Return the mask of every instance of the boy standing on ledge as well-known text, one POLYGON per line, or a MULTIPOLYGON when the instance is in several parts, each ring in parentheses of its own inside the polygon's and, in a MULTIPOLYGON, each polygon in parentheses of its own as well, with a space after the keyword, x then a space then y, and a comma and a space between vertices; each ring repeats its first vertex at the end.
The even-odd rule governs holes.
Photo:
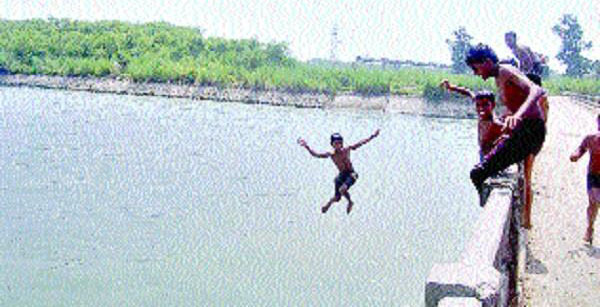
POLYGON ((348 200, 347 211, 348 215, 351 212, 353 203, 347 190, 354 184, 358 177, 358 175, 355 171, 350 160, 350 151, 356 149, 372 140, 373 138, 377 137, 379 133, 379 128, 369 137, 347 147, 343 147, 343 137, 338 133, 331 134, 331 144, 334 149, 333 152, 318 153, 314 151, 309 147, 304 139, 300 138, 298 142, 302 147, 306 148, 311 155, 318 158, 331 158, 338 169, 340 173, 335 179, 335 194, 320 211, 325 214, 332 204, 339 201, 342 195, 348 200))
POLYGON ((591 246, 592 243, 594 230, 594 223, 597 215, 598 205, 600 202, 600 113, 597 118, 598 131, 585 137, 579 147, 571 154, 570 159, 573 163, 577 161, 588 151, 590 155, 590 158, 588 166, 587 183, 587 188, 589 203, 587 210, 587 215, 588 225, 584 237, 584 241, 588 242, 591 246))
POLYGON ((543 71, 543 63, 541 58, 534 52, 528 47, 517 43, 517 36, 515 32, 511 31, 506 33, 505 34, 505 42, 506 44, 517 58, 519 62, 519 69, 531 80, 538 85, 541 86, 541 78, 543 71))
MULTIPOLYGON (((473 69, 474 73, 485 80, 493 76, 498 90, 499 98, 506 106, 508 114, 505 119, 504 129, 508 136, 501 139, 485 158, 471 170, 470 177, 477 190, 481 193, 484 181, 489 177, 515 163, 525 160, 530 160, 529 171, 533 165, 533 158, 542 148, 546 133, 545 121, 547 101, 545 90, 534 83, 515 67, 498 63, 498 59, 494 51, 487 45, 480 44, 467 51, 466 63, 473 69)), ((525 187, 526 200, 523 212, 523 225, 526 229, 531 227, 530 218, 531 200, 531 183, 526 174, 525 187)))

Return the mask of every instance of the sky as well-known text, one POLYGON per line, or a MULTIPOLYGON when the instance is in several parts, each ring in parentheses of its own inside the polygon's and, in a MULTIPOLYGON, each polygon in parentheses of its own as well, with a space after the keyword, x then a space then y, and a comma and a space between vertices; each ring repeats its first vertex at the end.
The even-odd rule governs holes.
POLYGON ((84 20, 121 20, 135 22, 165 21, 172 24, 202 28, 206 36, 215 36, 229 38, 255 38, 262 42, 287 42, 293 57, 302 60, 317 58, 329 58, 332 50, 332 31, 337 25, 339 41, 335 53, 337 58, 344 61, 353 61, 357 56, 442 63, 450 64, 450 52, 446 40, 452 37, 452 32, 463 26, 473 38, 473 43, 483 42, 493 47, 501 58, 508 58, 512 54, 504 43, 504 33, 511 30, 517 33, 519 43, 529 46, 536 51, 550 56, 549 66, 561 72, 564 68, 555 57, 560 47, 560 39, 551 30, 565 13, 574 15, 582 27, 585 40, 593 42, 593 48, 583 53, 588 58, 600 60, 600 0, 420 0, 416 1, 398 0, 361 1, 357 0, 271 0, 210 1, 172 0, 92 0, 70 1, 65 0, 43 1, 21 0, 0 0, 0 18, 14 20, 51 17, 84 20))

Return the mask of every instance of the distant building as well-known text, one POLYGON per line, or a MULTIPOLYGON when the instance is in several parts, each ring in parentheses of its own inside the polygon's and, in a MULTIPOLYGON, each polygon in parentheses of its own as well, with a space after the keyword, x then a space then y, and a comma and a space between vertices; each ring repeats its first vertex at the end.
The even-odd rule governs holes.
POLYGON ((306 63, 313 65, 342 67, 347 66, 354 66, 352 67, 361 66, 385 69, 394 69, 417 68, 436 70, 449 70, 452 68, 448 65, 429 62, 428 63, 412 61, 413 60, 396 60, 385 58, 376 58, 357 56, 353 62, 332 61, 331 59, 317 58, 310 59, 306 63))
POLYGON ((422 62, 418 62, 410 60, 396 60, 385 58, 376 58, 357 56, 354 63, 356 64, 374 67, 380 67, 386 69, 392 69, 413 68, 418 67, 416 68, 433 69, 440 70, 450 69, 450 66, 444 64, 428 62, 426 63, 422 62))
POLYGON ((313 58, 305 62, 308 64, 322 66, 333 66, 338 67, 349 66, 353 65, 353 62, 332 61, 331 59, 319 58, 313 58))

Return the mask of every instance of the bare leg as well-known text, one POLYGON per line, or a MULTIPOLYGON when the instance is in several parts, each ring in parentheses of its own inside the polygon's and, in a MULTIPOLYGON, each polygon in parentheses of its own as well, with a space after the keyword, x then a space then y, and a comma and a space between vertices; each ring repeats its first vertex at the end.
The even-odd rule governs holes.
POLYGON ((353 203, 347 189, 346 185, 342 185, 341 189, 340 187, 340 192, 348 201, 347 210, 347 214, 349 214, 350 213, 352 209, 353 203))
POLYGON ((326 205, 321 208, 322 213, 326 213, 330 207, 334 202, 338 202, 341 198, 340 196, 334 196, 328 201, 326 205))
POLYGON ((597 215, 598 207, 598 203, 593 200, 591 196, 590 195, 589 204, 589 205, 587 209, 587 214, 588 224, 584 238, 584 241, 589 242, 587 243, 592 244, 593 235, 594 231, 594 223, 597 215))
POLYGON ((525 158, 524 163, 524 203, 522 215, 523 227, 527 229, 531 229, 531 209, 533 197, 531 187, 532 172, 533 164, 535 156, 530 154, 525 158))

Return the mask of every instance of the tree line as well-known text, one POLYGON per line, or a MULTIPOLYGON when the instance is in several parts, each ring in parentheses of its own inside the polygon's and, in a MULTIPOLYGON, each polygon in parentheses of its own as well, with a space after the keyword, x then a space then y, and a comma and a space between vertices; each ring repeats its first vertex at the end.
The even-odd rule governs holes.
MULTIPOLYGON (((557 24, 552 27, 552 31, 561 39, 561 47, 559 53, 555 56, 560 62, 566 66, 565 75, 572 77, 582 77, 588 75, 600 77, 600 60, 593 61, 583 56, 582 51, 589 50, 592 46, 592 42, 583 40, 583 31, 575 16, 568 14, 564 14, 557 24)), ((473 37, 467 33, 465 27, 460 27, 452 33, 453 38, 446 41, 451 51, 452 69, 453 73, 465 73, 469 71, 468 66, 464 62, 466 50, 472 46, 471 42, 473 37)))
MULTIPOLYGON (((476 89, 492 88, 492 84, 474 77, 470 74, 450 75, 446 70, 417 67, 398 68, 363 65, 357 62, 347 65, 323 65, 301 62, 292 57, 287 44, 279 42, 264 43, 254 39, 228 39, 204 36, 202 29, 176 26, 163 22, 137 24, 119 21, 104 21, 92 22, 50 18, 19 21, 0 20, 0 73, 126 78, 138 82, 173 82, 224 87, 239 87, 262 90, 281 90, 295 92, 315 92, 329 94, 348 92, 370 95, 392 94, 413 95, 446 99, 439 91, 439 80, 447 78, 456 83, 476 89)), ((545 83, 546 88, 555 93, 566 90, 583 93, 596 93, 600 91, 600 81, 585 79, 574 81, 569 79, 545 83)), ((464 61, 458 56, 464 56, 470 37, 463 29, 453 47, 461 52, 453 52, 453 63, 457 64, 454 71, 464 71, 464 61)))
POLYGON ((256 39, 233 40, 203 37, 201 29, 174 26, 163 22, 138 24, 116 21, 90 22, 51 18, 47 20, 38 19, 23 21, 0 20, 0 66, 6 70, 15 73, 63 75, 123 75, 142 80, 155 81, 178 80, 196 80, 220 83, 220 75, 210 75, 209 71, 222 70, 231 72, 234 66, 240 75, 267 66, 281 66, 288 67, 294 64, 294 60, 290 58, 287 45, 280 43, 259 43, 256 39))

